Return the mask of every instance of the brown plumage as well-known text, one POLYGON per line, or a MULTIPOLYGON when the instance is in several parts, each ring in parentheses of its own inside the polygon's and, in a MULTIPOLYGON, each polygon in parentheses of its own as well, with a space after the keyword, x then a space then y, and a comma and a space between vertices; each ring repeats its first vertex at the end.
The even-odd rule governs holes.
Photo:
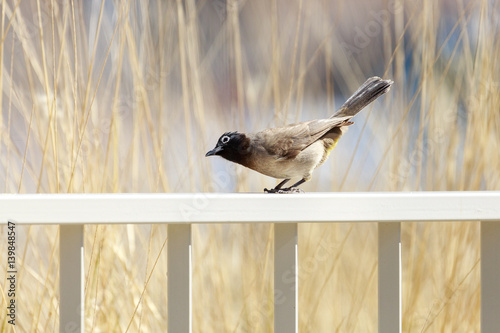
POLYGON ((326 159, 347 127, 353 124, 350 119, 375 99, 389 90, 393 82, 389 80, 383 80, 378 77, 371 77, 329 118, 309 121, 289 125, 284 127, 270 128, 254 134, 247 134, 235 132, 224 133, 219 139, 215 148, 207 153, 206 156, 218 155, 228 160, 242 165, 266 175, 284 180, 273 189, 264 191, 274 193, 298 192, 297 186, 310 179, 313 170, 322 164, 326 159), (300 181, 288 188, 282 189, 283 185, 292 178, 301 177, 300 181))

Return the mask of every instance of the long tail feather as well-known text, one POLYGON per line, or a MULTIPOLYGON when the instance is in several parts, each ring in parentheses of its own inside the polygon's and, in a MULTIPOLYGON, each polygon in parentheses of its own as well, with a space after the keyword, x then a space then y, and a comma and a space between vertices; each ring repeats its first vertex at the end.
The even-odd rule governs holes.
POLYGON ((393 81, 389 80, 384 80, 379 77, 371 77, 362 84, 358 89, 341 107, 341 108, 334 113, 331 118, 340 117, 354 116, 365 107, 380 96, 389 91, 393 81))

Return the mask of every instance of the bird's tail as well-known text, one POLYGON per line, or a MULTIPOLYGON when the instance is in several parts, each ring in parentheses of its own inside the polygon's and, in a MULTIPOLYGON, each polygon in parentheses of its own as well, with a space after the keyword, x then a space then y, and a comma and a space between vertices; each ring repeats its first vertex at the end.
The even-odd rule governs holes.
POLYGON ((365 107, 380 96, 389 91, 393 81, 389 80, 384 80, 379 77, 371 77, 364 82, 358 89, 341 107, 341 108, 334 113, 331 118, 340 117, 354 116, 365 107))

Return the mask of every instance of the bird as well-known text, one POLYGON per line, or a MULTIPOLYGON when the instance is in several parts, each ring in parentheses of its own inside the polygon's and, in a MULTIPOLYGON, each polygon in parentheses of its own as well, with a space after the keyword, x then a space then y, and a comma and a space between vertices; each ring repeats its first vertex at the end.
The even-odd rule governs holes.
POLYGON ((324 163, 342 135, 350 125, 355 124, 350 120, 366 106, 379 97, 390 90, 393 81, 374 76, 366 80, 350 98, 329 118, 306 121, 285 126, 265 129, 256 133, 226 132, 220 136, 214 148, 207 152, 205 156, 220 156, 227 160, 244 166, 265 175, 282 180, 278 185, 270 189, 264 188, 265 193, 302 193, 298 186, 311 179, 313 171, 324 163), (293 178, 301 179, 287 188, 282 187, 293 178))

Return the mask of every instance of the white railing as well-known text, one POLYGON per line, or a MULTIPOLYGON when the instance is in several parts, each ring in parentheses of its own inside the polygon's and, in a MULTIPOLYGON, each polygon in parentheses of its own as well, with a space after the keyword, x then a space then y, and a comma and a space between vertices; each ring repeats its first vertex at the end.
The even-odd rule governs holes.
POLYGON ((275 295, 279 294, 280 302, 274 302, 275 332, 297 332, 298 306, 298 276, 295 274, 295 288, 290 288, 290 281, 278 278, 297 265, 297 223, 322 222, 378 222, 379 332, 401 332, 401 298, 400 223, 410 221, 481 221, 481 332, 497 332, 500 325, 500 207, 500 192, 429 192, 401 193, 387 192, 383 193, 314 193, 290 195, 252 194, 74 194, 0 195, 0 223, 5 224, 10 220, 18 224, 60 224, 60 332, 84 330, 83 295, 83 224, 135 223, 168 223, 168 302, 176 306, 168 306, 168 318, 176 318, 168 322, 168 332, 189 332, 191 328, 191 301, 190 296, 191 278, 190 231, 192 223, 275 223, 275 254, 274 280, 275 295))

